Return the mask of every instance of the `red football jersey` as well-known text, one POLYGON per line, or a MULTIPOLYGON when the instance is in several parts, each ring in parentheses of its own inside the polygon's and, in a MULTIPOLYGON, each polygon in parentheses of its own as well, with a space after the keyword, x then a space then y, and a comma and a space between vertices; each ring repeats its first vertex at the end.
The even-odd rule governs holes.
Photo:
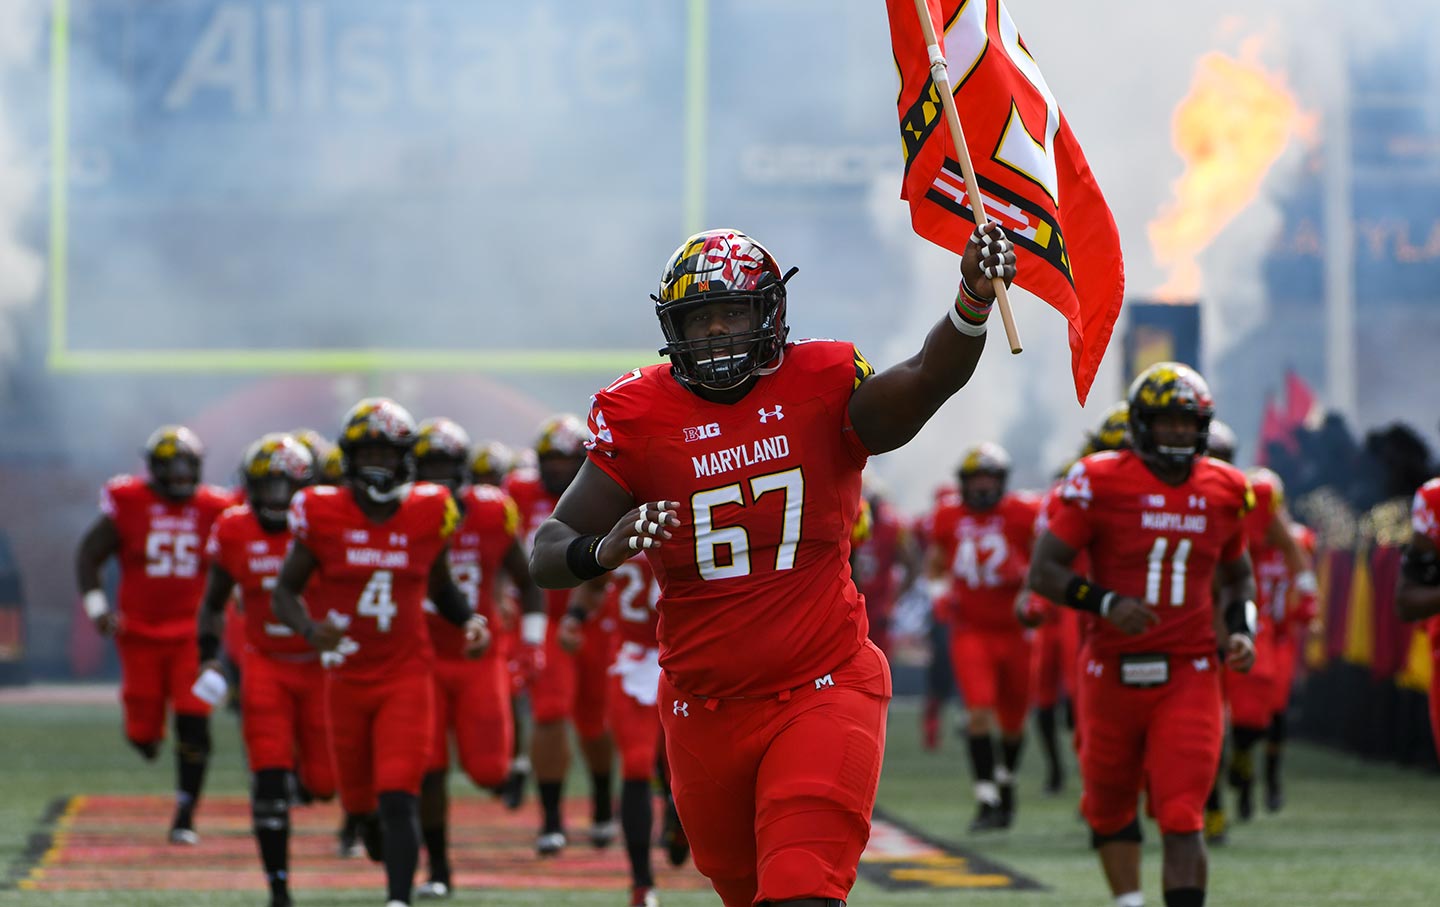
MULTIPOLYGON (((551 515, 558 500, 546 490, 537 471, 530 469, 511 471, 503 481, 502 486, 515 502, 518 510, 524 549, 527 553, 533 550, 534 536, 540 525, 551 515)), ((564 615, 571 597, 571 590, 544 590, 549 620, 558 622, 564 615)))
POLYGON ((857 549, 855 583, 865 597, 872 614, 889 615, 899 591, 900 570, 898 561, 901 547, 905 542, 908 529, 901 514, 886 502, 880 501, 878 506, 872 508, 872 533, 857 549))
POLYGON ((289 529, 272 533, 264 531, 248 503, 225 510, 214 524, 206 548, 208 556, 235 581, 239 594, 245 641, 248 649, 268 655, 294 655, 313 654, 313 649, 289 627, 276 619, 272 610, 272 593, 291 538, 289 529))
POLYGON ((848 405, 852 392, 872 370, 850 343, 804 340, 786 345, 782 366, 759 379, 743 400, 729 405, 707 402, 677 382, 668 364, 636 369, 592 398, 590 459, 640 502, 679 501, 681 524, 664 546, 647 553, 661 587, 659 634, 662 664, 677 689, 708 697, 763 695, 811 683, 854 655, 868 635, 863 601, 851 580, 848 561, 852 528, 859 510, 861 472, 868 455, 849 422, 848 405))
POLYGON ((1170 486, 1156 478, 1133 451, 1100 452, 1080 460, 1070 471, 1061 490, 1062 504, 1050 517, 1049 531, 1072 548, 1090 553, 1091 575, 1101 585, 1145 602, 1160 614, 1161 623, 1137 636, 1126 636, 1107 621, 1096 622, 1088 641, 1091 653, 1100 657, 1124 653, 1214 654, 1216 647, 1211 584, 1217 564, 1236 559, 1246 552, 1245 516, 1253 507, 1253 495, 1244 474, 1223 462, 1203 457, 1196 460, 1190 476, 1181 486, 1170 486))
MULTIPOLYGON (((1412 525, 1414 532, 1424 536, 1440 549, 1440 478, 1435 478, 1425 483, 1415 494, 1412 505, 1412 525)), ((1435 652, 1440 655, 1440 614, 1429 619, 1425 625, 1435 652)))
POLYGON ((655 649, 658 644, 658 604, 660 589, 648 559, 636 556, 612 572, 606 590, 606 600, 601 609, 602 613, 619 614, 619 639, 622 644, 633 644, 645 649, 655 649))
POLYGON ((200 485, 194 496, 184 502, 173 502, 156 494, 142 477, 122 476, 107 481, 100 494, 100 510, 114 524, 119 540, 118 556, 120 573, 117 607, 122 635, 157 640, 180 640, 194 637, 198 610, 209 565, 204 546, 216 519, 231 503, 230 493, 210 485, 200 485))
POLYGON ((958 499, 937 508, 932 532, 934 544, 940 548, 948 567, 955 625, 959 629, 1020 632, 1023 628, 1015 616, 1016 602, 1024 586, 1033 544, 1036 519, 1040 509, 1040 499, 1028 494, 1009 493, 993 509, 983 512, 973 511, 958 499))
POLYGON ((345 630, 344 640, 334 653, 326 653, 326 663, 353 679, 374 680, 430 662, 432 654, 423 611, 430 569, 456 527, 460 514, 445 487, 429 483, 416 483, 409 488, 395 514, 383 523, 372 522, 359 508, 350 489, 336 486, 316 486, 304 489, 293 497, 288 517, 292 534, 313 553, 319 564, 305 591, 307 606, 316 619, 329 617, 345 630))
MULTIPOLYGON (((461 492, 463 516, 450 542, 448 557, 452 575, 457 585, 463 590, 476 613, 485 616, 498 633, 498 627, 493 598, 496 577, 506 553, 518 537, 519 517, 514 501, 497 487, 472 485, 461 492)), ((456 659, 464 658, 466 643, 464 629, 454 625, 438 613, 428 599, 425 603, 431 641, 437 657, 456 659)))
MULTIPOLYGON (((1072 619, 1076 620, 1079 631, 1079 639, 1083 642, 1088 636, 1095 623, 1101 620, 1096 614, 1075 610, 1050 601, 1037 593, 1031 592, 1026 604, 1026 610, 1032 618, 1040 618, 1046 623, 1053 623, 1072 619), (1066 616, 1063 611, 1074 611, 1074 618, 1066 616)), ((1035 519, 1034 536, 1037 540, 1048 530, 1051 517, 1063 504, 1061 493, 1064 484, 1063 480, 1053 483, 1043 496, 1035 519)), ((1089 556, 1082 550, 1071 563, 1071 570, 1083 577, 1090 577, 1089 556)))

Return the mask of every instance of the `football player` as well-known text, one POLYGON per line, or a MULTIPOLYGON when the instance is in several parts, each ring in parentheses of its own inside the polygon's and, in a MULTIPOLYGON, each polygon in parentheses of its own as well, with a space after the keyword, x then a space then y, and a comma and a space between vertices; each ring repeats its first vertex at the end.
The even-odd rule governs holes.
POLYGON ((660 581, 660 710, 675 799, 696 862, 727 906, 837 904, 847 897, 869 834, 891 687, 886 658, 869 640, 864 606, 849 576, 850 539, 861 498, 861 474, 868 456, 901 447, 970 378, 983 347, 993 280, 1013 277, 1014 251, 998 225, 988 223, 973 234, 962 261, 960 293, 915 356, 878 375, 850 342, 788 340, 785 272, 760 243, 734 230, 710 230, 691 237, 672 255, 662 274, 655 308, 671 361, 628 372, 591 399, 589 457, 536 538, 531 570, 542 587, 569 588, 616 568, 643 550, 660 581))
POLYGON ((1412 533, 1403 555, 1401 574, 1397 581, 1396 606, 1401 619, 1407 621, 1426 620, 1431 644, 1434 667, 1429 695, 1431 726, 1437 753, 1440 753, 1440 477, 1427 482, 1415 493, 1411 511, 1412 533))
POLYGON ((325 800, 334 796, 335 785, 328 744, 323 696, 324 676, 316 651, 273 615, 270 597, 291 539, 286 516, 293 495, 314 480, 314 464, 307 446, 287 434, 267 434, 248 448, 240 466, 247 502, 227 509, 214 524, 206 548, 211 561, 200 613, 197 638, 202 670, 219 670, 218 654, 224 631, 225 607, 238 588, 246 649, 242 685, 242 729, 252 781, 251 796, 252 827, 271 894, 271 907, 290 907, 289 885, 290 777, 293 772, 311 798, 325 800))
MULTIPOLYGON (((421 828, 428 859, 429 879, 416 890, 421 898, 446 898, 454 890, 448 852, 448 790, 450 738, 456 741, 460 765, 477 787, 499 789, 508 777, 512 752, 513 719, 511 715, 508 634, 498 633, 493 596, 502 570, 516 589, 526 613, 544 616, 541 592, 529 577, 527 561, 519 543, 517 507, 508 495, 493 485, 466 485, 471 442, 465 430, 451 420, 437 417, 420 423, 415 448, 418 480, 446 486, 459 505, 461 520, 448 548, 451 573, 475 612, 485 617, 495 634, 491 647, 479 659, 467 657, 465 633, 441 616, 430 601, 426 602, 429 632, 434 650, 435 718, 431 757, 421 787, 420 812, 421 828)), ((533 664, 537 657, 532 653, 526 661, 533 664)))
MULTIPOLYGON (((563 649, 576 652, 584 645, 584 624, 606 610, 618 614, 620 646, 610 672, 607 720, 620 753, 622 769, 621 820, 631 872, 631 907, 659 907, 650 854, 653 823, 652 779, 656 774, 661 734, 657 702, 660 669, 657 636, 659 586, 648 563, 639 557, 630 559, 607 578, 599 578, 580 587, 561 624, 558 637, 563 649)), ((668 805, 665 836, 674 865, 683 863, 688 846, 673 810, 673 801, 668 805)))
MULTIPOLYGON (((584 625, 584 643, 572 654, 560 646, 556 633, 571 599, 569 592, 553 591, 546 596, 551 630, 545 642, 544 665, 529 688, 533 723, 531 758, 540 797, 542 828, 536 843, 537 853, 546 857, 560 852, 567 843, 561 810, 562 790, 570 759, 567 725, 574 724, 591 778, 592 806, 591 843, 598 848, 610 845, 618 834, 612 800, 614 745, 605 721, 608 669, 614 657, 614 619, 603 613, 584 625)), ((559 499, 577 475, 585 458, 586 427, 574 415, 559 415, 544 422, 534 447, 537 470, 517 470, 508 477, 505 487, 515 499, 528 537, 550 515, 559 499)))
POLYGON ((960 500, 936 511, 926 572, 949 583, 950 652, 958 689, 968 711, 968 749, 978 808, 969 830, 980 831, 1009 828, 1016 810, 1015 781, 1029 706, 1031 645, 1028 632, 1016 617, 1016 604, 1023 590, 1039 505, 1037 497, 1007 490, 1012 458, 1000 445, 986 442, 966 450, 959 466, 960 500), (995 738, 998 733, 1000 762, 997 766, 995 738))
POLYGON ((416 425, 408 412, 388 398, 368 398, 347 413, 339 442, 346 469, 344 486, 311 486, 293 497, 288 516, 293 541, 282 567, 272 603, 276 616, 316 649, 328 668, 325 697, 338 790, 345 812, 362 817, 363 837, 369 858, 385 863, 389 905, 409 904, 420 845, 417 799, 430 754, 434 711, 433 659, 423 610, 427 594, 441 616, 465 631, 467 654, 479 656, 490 641, 484 617, 476 614, 451 576, 445 550, 460 518, 454 500, 444 486, 414 481, 416 425))
POLYGON ((182 425, 161 426, 149 437, 145 449, 147 476, 121 476, 108 481, 100 493, 101 514, 82 537, 75 563, 85 611, 101 635, 115 637, 122 675, 121 694, 126 738, 148 761, 156 758, 163 737, 167 707, 173 710, 176 736, 177 785, 176 806, 169 834, 170 842, 189 846, 199 842, 193 823, 211 749, 208 704, 191 692, 200 660, 195 641, 195 627, 208 564, 204 545, 215 519, 233 502, 229 492, 200 482, 204 450, 198 436, 182 425), (112 555, 119 559, 118 607, 113 611, 101 586, 100 568, 112 555))
POLYGON ((1046 597, 1100 618, 1083 643, 1078 695, 1083 814, 1117 907, 1141 906, 1139 796, 1144 787, 1164 840, 1163 890, 1167 907, 1197 907, 1204 904, 1207 874, 1202 811, 1219 760, 1224 731, 1217 645, 1232 670, 1247 671, 1254 660, 1255 591, 1244 521, 1255 501, 1247 479, 1237 469, 1203 455, 1214 404, 1205 381, 1188 366, 1162 362, 1145 370, 1133 383, 1128 396, 1130 449, 1088 455, 1071 468, 1031 563, 1030 587, 1046 597), (1089 578, 1072 569, 1081 551, 1090 553, 1089 578), (1216 609, 1229 637, 1217 642, 1216 609))

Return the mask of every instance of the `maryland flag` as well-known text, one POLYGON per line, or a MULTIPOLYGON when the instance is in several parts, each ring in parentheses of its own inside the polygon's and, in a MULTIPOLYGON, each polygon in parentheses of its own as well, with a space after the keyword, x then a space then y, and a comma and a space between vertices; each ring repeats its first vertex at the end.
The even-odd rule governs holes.
MULTIPOLYGON (((955 101, 989 218, 999 221, 1016 245, 1019 283, 1067 317, 1077 398, 1084 403, 1121 308, 1124 284, 1121 248, 1116 224, 1079 146, 1002 0, 926 0, 947 58, 955 101)), ((914 0, 887 0, 895 59, 901 79, 898 109, 905 161, 902 197, 909 201, 916 233, 962 255, 975 221, 937 89, 930 75, 928 54, 914 0)))

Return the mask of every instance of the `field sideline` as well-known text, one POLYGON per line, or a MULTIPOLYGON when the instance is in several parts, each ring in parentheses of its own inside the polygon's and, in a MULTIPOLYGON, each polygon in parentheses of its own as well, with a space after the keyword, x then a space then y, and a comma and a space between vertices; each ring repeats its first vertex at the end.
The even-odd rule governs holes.
MULTIPOLYGON (((1211 854, 1211 905, 1435 905, 1440 884, 1440 778, 1367 763, 1311 747, 1294 746, 1289 761, 1289 805, 1280 816, 1265 815, 1232 831, 1229 843, 1211 854)), ((880 808, 908 826, 1031 878, 1047 888, 1042 891, 883 890, 862 880, 850 900, 856 907, 954 904, 1029 907, 1109 904, 1084 828, 1075 815, 1075 785, 1062 798, 1040 799, 1039 759, 1031 746, 1022 776, 1018 827, 1000 836, 974 837, 963 831, 972 814, 960 742, 952 732, 937 755, 919 748, 915 706, 902 700, 892 710, 886 767, 879 798, 880 808)), ((91 905, 264 905, 258 860, 250 890, 139 892, 33 892, 14 889, 18 869, 31 864, 26 851, 47 807, 59 798, 80 794, 166 794, 173 778, 168 750, 157 765, 145 765, 122 743, 116 705, 0 703, 0 778, 0 886, 0 904, 91 905)), ((616 891, 460 891, 451 903, 574 907, 624 904, 624 894, 616 891)), ((216 722, 217 755, 207 792, 240 796, 246 791, 235 720, 221 715, 216 722)), ((381 870, 375 868, 375 887, 367 890, 305 890, 305 864, 296 863, 297 905, 381 904, 381 870)), ((1145 888, 1150 904, 1160 904, 1157 834, 1147 825, 1145 888)), ((719 904, 709 892, 665 891, 663 904, 684 907, 719 904)), ((476 796, 457 778, 451 790, 462 796, 476 796)), ((577 777, 572 793, 585 789, 577 777)))

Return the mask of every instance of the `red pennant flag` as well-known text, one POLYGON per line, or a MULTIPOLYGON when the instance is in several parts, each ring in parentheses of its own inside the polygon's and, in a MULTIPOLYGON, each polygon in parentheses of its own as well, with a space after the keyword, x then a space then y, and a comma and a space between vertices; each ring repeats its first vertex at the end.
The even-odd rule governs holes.
MULTIPOLYGON (((1001 0, 926 0, 947 57, 955 101, 989 218, 999 221, 1015 244, 1019 271, 1016 282, 1060 311, 1069 322, 1072 366, 1078 400, 1084 404, 1120 311, 1124 286, 1122 253, 1116 224, 1076 140, 1001 0)), ((901 79, 898 109, 906 162, 902 196, 909 201, 916 233, 962 255, 975 221, 937 89, 930 75, 929 59, 914 0, 887 0, 894 52, 901 79)))
POLYGON ((1267 465, 1268 451, 1271 442, 1283 445, 1292 453, 1298 453, 1298 446, 1292 432, 1278 408, 1272 395, 1267 392, 1265 399, 1261 427, 1260 425, 1257 464, 1263 466, 1267 465))
POLYGON ((1317 405, 1317 398, 1307 382, 1293 371, 1287 370, 1285 381, 1285 422, 1291 433, 1303 426, 1317 405))

